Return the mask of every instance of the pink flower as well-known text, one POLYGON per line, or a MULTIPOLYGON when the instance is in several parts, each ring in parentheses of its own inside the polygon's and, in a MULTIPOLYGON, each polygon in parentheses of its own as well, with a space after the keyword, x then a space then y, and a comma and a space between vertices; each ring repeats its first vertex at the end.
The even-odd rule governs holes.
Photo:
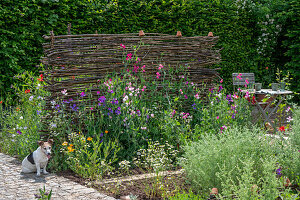
POLYGON ((93 110, 95 108, 92 107, 89 109, 93 110))
POLYGON ((241 88, 238 88, 238 91, 241 92, 242 92, 241 88))
POLYGON ((199 94, 197 92, 197 95, 196 93, 194 97, 197 99, 199 99, 199 94))
POLYGON ((184 95, 185 99, 188 99, 187 95, 184 95))
POLYGON ((125 45, 121 44, 120 45, 124 50, 126 48, 125 45))
POLYGON ((164 66, 161 64, 160 64, 158 69, 161 70, 164 66))
POLYGON ((100 93, 100 91, 97 91, 97 95, 101 94, 100 93))
POLYGON ((180 90, 179 90, 182 95, 183 93, 182 89, 181 88, 180 90))
POLYGON ((237 77, 238 79, 242 79, 241 76, 241 72, 237 77))
POLYGON ((246 84, 249 84, 249 81, 247 79, 245 80, 246 84))
POLYGON ((160 73, 158 72, 155 74, 157 75, 156 78, 158 79, 160 77, 160 73))
POLYGON ((144 65, 140 68, 142 68, 143 72, 145 72, 145 65, 144 65))
POLYGON ((221 78, 220 83, 223 83, 223 79, 222 80, 221 78))
POLYGON ((132 54, 130 53, 128 54, 127 55, 126 60, 132 59, 132 54))
POLYGON ((219 116, 217 116, 217 119, 219 119, 219 116))
POLYGON ((146 130, 148 128, 146 127, 141 127, 142 130, 146 130))

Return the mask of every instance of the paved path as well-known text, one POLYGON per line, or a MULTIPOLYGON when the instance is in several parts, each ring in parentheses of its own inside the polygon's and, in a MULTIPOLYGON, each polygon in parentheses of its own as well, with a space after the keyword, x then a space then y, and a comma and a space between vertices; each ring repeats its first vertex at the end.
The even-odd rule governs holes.
POLYGON ((33 194, 39 194, 39 189, 45 187, 47 192, 52 189, 52 200, 92 200, 98 199, 105 200, 115 200, 114 198, 101 194, 93 188, 88 188, 77 183, 71 181, 63 177, 58 176, 54 174, 45 175, 41 175, 41 177, 37 177, 34 173, 30 174, 21 174, 21 163, 16 159, 4 154, 0 153, 0 200, 28 200, 35 199, 33 194))

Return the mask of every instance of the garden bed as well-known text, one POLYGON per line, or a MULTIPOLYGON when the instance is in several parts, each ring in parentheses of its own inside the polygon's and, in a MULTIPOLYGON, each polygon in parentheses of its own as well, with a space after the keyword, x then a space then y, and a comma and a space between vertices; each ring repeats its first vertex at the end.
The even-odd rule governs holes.
POLYGON ((176 171, 169 171, 161 173, 163 176, 157 176, 153 173, 142 174, 139 169, 132 169, 130 172, 131 176, 124 175, 123 177, 111 178, 106 177, 100 181, 93 181, 89 179, 83 178, 79 176, 70 170, 56 173, 59 175, 69 179, 70 180, 81 184, 90 187, 97 189, 101 193, 117 198, 124 196, 132 195, 138 197, 137 199, 143 199, 147 200, 154 199, 166 199, 163 197, 164 193, 173 196, 179 192, 187 192, 190 186, 186 181, 186 177, 184 175, 182 170, 176 171))

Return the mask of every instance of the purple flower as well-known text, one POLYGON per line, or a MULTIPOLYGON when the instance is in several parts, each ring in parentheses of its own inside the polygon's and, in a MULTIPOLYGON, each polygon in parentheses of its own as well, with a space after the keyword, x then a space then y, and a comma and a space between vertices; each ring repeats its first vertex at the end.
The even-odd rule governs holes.
POLYGON ((109 113, 113 113, 113 111, 110 107, 109 109, 108 107, 109 113))
POLYGON ((101 139, 100 144, 103 142, 103 139, 101 139))
POLYGON ((76 107, 76 104, 72 104, 74 105, 69 107, 71 107, 73 111, 77 111, 78 107, 76 107))
POLYGON ((102 134, 101 132, 100 137, 103 137, 103 133, 102 134))
POLYGON ((20 135, 23 133, 19 130, 17 130, 17 133, 20 135))
POLYGON ((56 109, 60 109, 58 108, 60 107, 58 103, 55 107, 56 109))
POLYGON ((231 96, 231 94, 229 94, 229 96, 228 94, 226 98, 228 101, 228 103, 233 102, 233 100, 231 96))
POLYGON ((71 97, 69 100, 70 102, 74 100, 72 99, 71 97))
POLYGON ((138 111, 136 112, 138 116, 141 116, 140 110, 136 110, 138 111))
POLYGON ((111 103, 117 105, 119 103, 117 99, 115 97, 111 103))
POLYGON ((214 89, 214 88, 210 88, 209 90, 212 94, 214 89))
POLYGON ((218 92, 219 92, 224 88, 222 86, 219 86, 218 92))
POLYGON ((63 100, 63 103, 69 103, 69 101, 65 100, 63 100))
POLYGON ((121 112, 120 110, 116 110, 115 112, 118 116, 119 114, 120 116, 121 112))
POLYGON ((39 115, 42 111, 37 110, 37 115, 39 115))
POLYGON ((195 109, 196 109, 195 105, 196 106, 195 102, 192 106, 194 110, 195 109))
POLYGON ((101 96, 98 100, 99 101, 102 103, 104 103, 106 99, 105 96, 101 96))
POLYGON ((278 177, 279 175, 279 177, 283 174, 281 172, 281 168, 280 166, 277 170, 276 168, 276 173, 278 177))
POLYGON ((234 119, 235 119, 236 114, 233 114, 231 118, 234 119))

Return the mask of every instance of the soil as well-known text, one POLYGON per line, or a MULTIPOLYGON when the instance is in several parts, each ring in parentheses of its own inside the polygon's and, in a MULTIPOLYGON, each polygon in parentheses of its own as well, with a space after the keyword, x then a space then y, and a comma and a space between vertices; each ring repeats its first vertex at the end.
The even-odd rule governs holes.
MULTIPOLYGON (((136 196, 140 200, 155 200, 166 199, 163 197, 172 196, 180 192, 186 191, 187 192, 190 187, 190 185, 186 183, 185 178, 183 174, 174 174, 161 177, 157 177, 135 180, 127 181, 123 181, 125 177, 118 177, 120 178, 117 182, 109 183, 104 183, 92 181, 89 179, 82 178, 71 171, 65 171, 57 173, 57 174, 80 184, 97 189, 100 192, 118 199, 122 196, 132 195, 136 196)), ((142 174, 140 170, 133 169, 129 174, 135 173, 135 175, 142 174)), ((104 178, 102 182, 104 182, 111 179, 104 178)))

